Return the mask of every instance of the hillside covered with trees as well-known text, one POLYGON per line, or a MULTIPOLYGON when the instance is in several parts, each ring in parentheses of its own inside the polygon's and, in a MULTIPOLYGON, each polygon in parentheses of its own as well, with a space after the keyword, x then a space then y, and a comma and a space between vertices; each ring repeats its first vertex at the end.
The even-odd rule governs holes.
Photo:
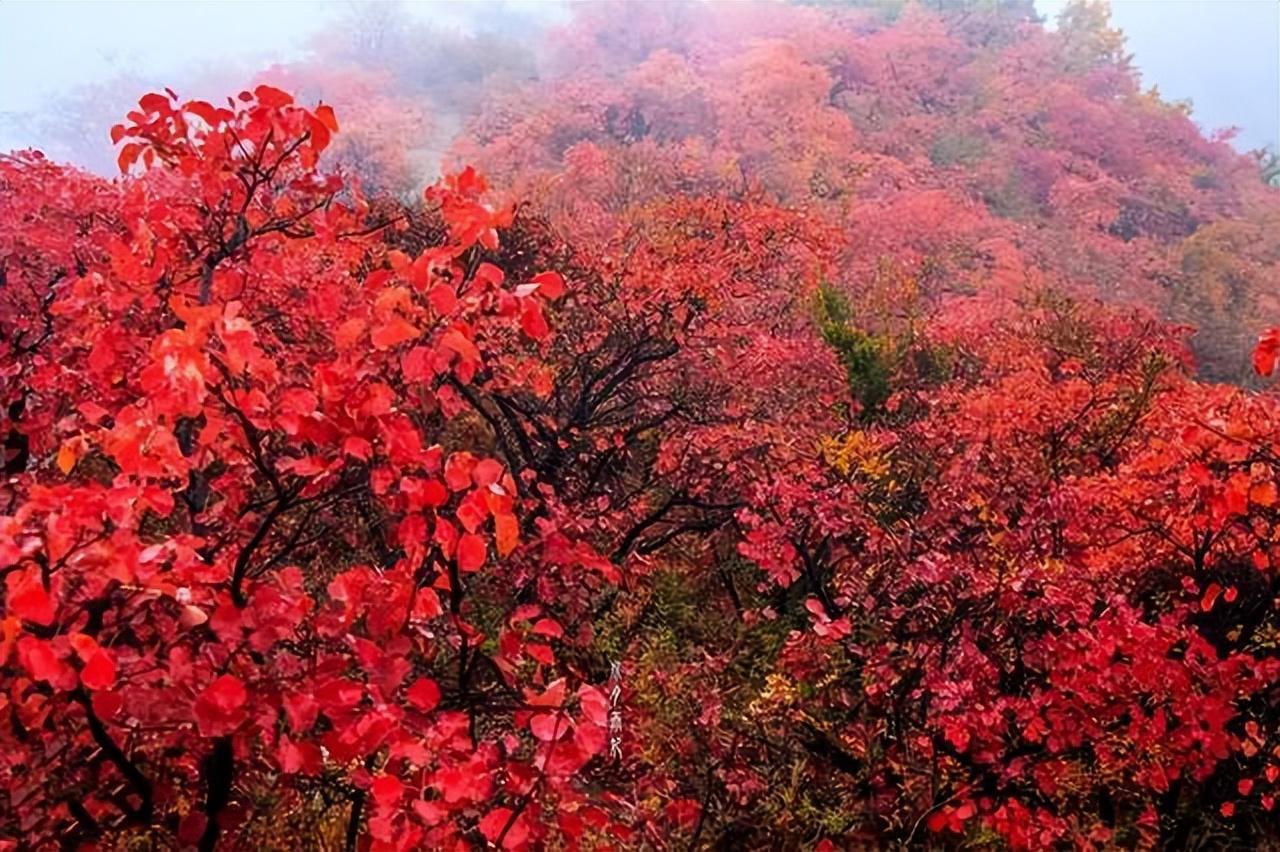
POLYGON ((324 36, 307 59, 272 67, 221 101, 150 92, 110 132, 121 176, 109 180, 27 150, 0 159, 0 849, 464 849, 1267 848, 1280 841, 1280 401, 1270 379, 1279 354, 1280 195, 1258 164, 1143 87, 1102 4, 1078 2, 1049 30, 1026 1, 849 3, 585 3, 537 44, 456 37, 419 50, 420 28, 375 5, 324 36), (423 158, 445 160, 445 176, 424 188, 423 158))

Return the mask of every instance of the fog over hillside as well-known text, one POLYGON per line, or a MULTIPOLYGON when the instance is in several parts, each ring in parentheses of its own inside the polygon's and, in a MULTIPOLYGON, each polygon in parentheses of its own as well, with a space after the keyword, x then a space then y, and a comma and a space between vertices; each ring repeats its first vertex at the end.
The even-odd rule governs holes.
MULTIPOLYGON (((114 167, 104 132, 134 103, 128 92, 172 87, 184 94, 209 95, 242 85, 268 67, 304 59, 313 53, 318 39, 348 31, 351 21, 381 18, 390 26, 413 25, 424 37, 412 49, 430 51, 436 39, 465 35, 534 44, 539 33, 572 17, 574 4, 552 0, 365 2, 306 0, 254 3, 207 0, 167 3, 128 0, 45 2, 0 2, 0 151, 31 146, 110 174, 114 167)), ((1192 101, 1196 120, 1208 132, 1232 126, 1241 128, 1235 143, 1241 150, 1275 146, 1280 135, 1280 4, 1271 0, 1113 0, 1112 20, 1124 33, 1146 84, 1158 86, 1165 99, 1192 101)), ((1067 0, 1036 0, 1036 7, 1050 27, 1067 0)))

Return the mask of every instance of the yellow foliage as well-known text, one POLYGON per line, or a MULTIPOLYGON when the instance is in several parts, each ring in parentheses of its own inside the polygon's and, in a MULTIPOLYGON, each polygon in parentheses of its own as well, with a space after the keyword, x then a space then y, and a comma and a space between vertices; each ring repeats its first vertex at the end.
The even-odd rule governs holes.
POLYGON ((820 445, 820 449, 827 464, 844 476, 859 474, 877 483, 892 485, 892 481, 885 483, 891 471, 889 459, 877 440, 862 430, 855 430, 840 438, 824 437, 820 445))
POLYGON ((748 713, 753 717, 763 715, 777 708, 791 705, 797 697, 794 685, 791 680, 781 673, 770 673, 767 678, 765 687, 755 699, 748 705, 748 713))

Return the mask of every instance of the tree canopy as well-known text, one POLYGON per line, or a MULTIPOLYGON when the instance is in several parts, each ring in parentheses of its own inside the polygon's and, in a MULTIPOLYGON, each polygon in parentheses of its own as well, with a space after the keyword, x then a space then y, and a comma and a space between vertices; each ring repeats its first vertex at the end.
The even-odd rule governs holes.
POLYGON ((122 175, 107 181, 30 151, 0 157, 0 426, 0 848, 693 849, 1256 847, 1275 841, 1280 757, 1280 470, 1280 400, 1268 382, 1280 353, 1276 228, 1280 199, 1251 158, 1199 133, 1185 111, 1144 90, 1098 5, 1073 4, 1050 32, 1026 2, 839 4, 584 4, 542 50, 538 75, 486 70, 469 50, 429 61, 404 49, 405 33, 334 33, 317 60, 274 69, 222 103, 149 92, 111 133, 122 175), (415 156, 456 123, 445 177, 412 195, 415 156))

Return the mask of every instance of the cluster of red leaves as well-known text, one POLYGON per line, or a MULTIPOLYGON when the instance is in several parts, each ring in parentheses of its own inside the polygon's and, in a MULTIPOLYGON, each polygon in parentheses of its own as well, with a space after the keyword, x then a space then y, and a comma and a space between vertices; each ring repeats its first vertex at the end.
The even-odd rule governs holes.
MULTIPOLYGON (((694 842, 871 844, 1000 839, 1015 847, 1173 844, 1230 833, 1247 842, 1269 831, 1278 769, 1273 548, 1276 439, 1272 401, 1193 382, 1183 331, 1152 316, 1197 324, 1192 346, 1205 375, 1243 380, 1258 316, 1275 315, 1274 195, 1222 139, 1204 140, 1183 112, 1142 91, 1099 7, 1076 4, 1049 33, 1025 3, 976 8, 861 9, 616 5, 585 10, 555 44, 563 59, 558 75, 518 87, 478 114, 456 152, 531 198, 573 245, 584 284, 564 322, 590 322, 601 338, 655 305, 613 307, 633 294, 694 312, 626 401, 638 427, 606 464, 626 494, 645 494, 655 473, 668 480, 631 516, 617 489, 558 490, 579 533, 624 560, 627 594, 615 607, 636 688, 627 723, 638 775, 628 799, 697 800, 700 814, 684 830, 694 842), (817 280, 841 294, 848 318, 812 320, 817 280), (665 571, 701 600, 698 619, 682 619, 665 571), (674 402, 661 422, 638 421, 654 394, 674 402), (878 408, 864 392, 877 367, 891 392, 878 408)), ((580 376, 599 336, 551 358, 580 376)), ((1256 351, 1259 371, 1271 367, 1277 350, 1270 334, 1256 351)))
MULTIPOLYGON (((1154 316, 1198 321, 1197 350, 1213 375, 1236 375, 1250 354, 1235 320, 1272 303, 1274 196, 1224 143, 1201 138, 1185 114, 1142 92, 1096 7, 1074 5, 1050 33, 1020 3, 936 10, 658 4, 589 5, 557 40, 561 71, 492 97, 457 150, 525 203, 497 204, 484 176, 462 168, 408 206, 373 198, 316 167, 338 127, 335 114, 263 85, 222 107, 152 94, 113 132, 128 179, 110 185, 25 155, 0 161, 0 242, 5 254, 0 372, 7 411, 0 568, 3 574, 0 834, 38 843, 113 843, 143 833, 199 847, 258 845, 272 820, 317 806, 359 848, 844 847, 921 844, 1179 848, 1228 836, 1248 845, 1272 837, 1280 766, 1279 405, 1272 396, 1196 381, 1184 330, 1154 316), (612 663, 621 664, 622 760, 608 758, 612 663)), ((1280 337, 1267 331, 1253 352, 1257 372, 1272 372, 1280 337)))
MULTIPOLYGON (((537 549, 545 534, 520 520, 513 471, 451 428, 460 414, 448 393, 487 368, 502 329, 535 347, 550 335, 543 305, 565 294, 565 281, 552 271, 513 281, 485 258, 511 213, 485 205, 483 181, 470 170, 430 191, 447 227, 447 240, 411 255, 387 247, 388 222, 314 165, 338 126, 331 109, 302 109, 280 90, 261 86, 220 107, 150 94, 116 131, 122 171, 143 167, 138 177, 111 186, 28 157, 0 162, 5 193, 36 198, 45 209, 5 222, 6 313, 1 353, 9 418, 0 557, 4 585, 2 632, 4 831, 36 845, 167 829, 184 845, 246 844, 271 812, 255 810, 243 793, 271 780, 288 807, 323 782, 348 801, 375 848, 441 847, 481 836, 503 847, 525 846, 548 830, 531 799, 554 798, 564 826, 590 818, 574 779, 606 746, 602 687, 561 666, 553 645, 565 633, 534 591, 476 605, 470 591, 506 581, 522 547, 537 549)), ((569 575, 591 570, 589 550, 560 554, 559 569, 569 575)))
POLYGON ((759 190, 790 206, 815 208, 856 236, 850 249, 869 270, 885 254, 909 265, 929 258, 928 286, 953 293, 1001 284, 1010 292, 1045 279, 1115 300, 1141 304, 1200 329, 1192 343, 1203 373, 1218 380, 1248 380, 1248 349, 1264 317, 1279 314, 1275 195, 1259 180, 1256 165, 1221 139, 1205 139, 1183 110, 1143 91, 1100 4, 1075 3, 1055 31, 1045 30, 1030 2, 1004 2, 981 10, 926 3, 880 4, 889 8, 777 8, 771 4, 685 5, 657 11, 600 3, 552 44, 563 73, 497 94, 455 146, 458 158, 475 163, 495 180, 541 194, 577 228, 638 201, 678 193, 736 197, 759 190))

